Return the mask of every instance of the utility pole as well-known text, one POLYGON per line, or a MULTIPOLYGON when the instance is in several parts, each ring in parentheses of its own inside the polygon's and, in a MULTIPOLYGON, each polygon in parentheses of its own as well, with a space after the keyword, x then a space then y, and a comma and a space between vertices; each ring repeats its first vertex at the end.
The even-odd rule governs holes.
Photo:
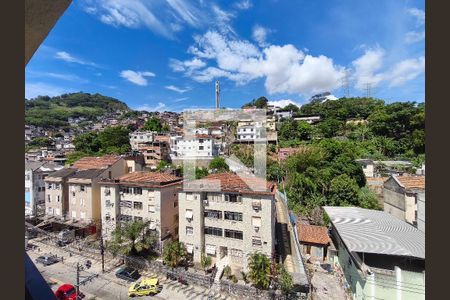
POLYGON ((342 81, 342 89, 343 87, 345 97, 348 98, 350 97, 350 87, 349 74, 348 70, 345 70, 345 75, 342 81))
POLYGON ((104 246, 103 235, 101 232, 100 241, 100 246, 102 261, 102 273, 104 273, 104 246))
POLYGON ((220 85, 218 80, 216 80, 215 85, 215 99, 216 109, 219 109, 220 107, 220 85))
POLYGON ((76 279, 76 299, 79 299, 79 296, 80 292, 79 294, 80 278, 80 269, 79 262, 77 262, 76 279))
POLYGON ((371 97, 371 83, 368 82, 366 85, 366 97, 369 98, 371 97))

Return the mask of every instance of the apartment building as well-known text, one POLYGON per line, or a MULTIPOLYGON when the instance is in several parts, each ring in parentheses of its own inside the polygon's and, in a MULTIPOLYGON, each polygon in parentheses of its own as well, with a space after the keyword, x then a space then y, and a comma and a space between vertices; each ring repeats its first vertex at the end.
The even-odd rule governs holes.
POLYGON ((132 150, 138 150, 139 148, 139 144, 147 143, 155 141, 154 140, 154 136, 157 132, 147 131, 136 131, 129 134, 130 138, 130 143, 132 150))
POLYGON ((69 206, 69 192, 67 186, 67 181, 70 175, 74 174, 77 170, 73 168, 65 168, 49 174, 45 179, 46 186, 45 199, 45 211, 46 215, 56 217, 64 220, 68 217, 67 214, 69 206))
POLYGON ((110 155, 101 157, 86 157, 81 159, 74 163, 71 167, 78 170, 69 176, 67 182, 67 186, 69 194, 68 212, 68 217, 79 221, 88 223, 94 221, 98 221, 101 219, 100 204, 100 187, 99 182, 104 178, 114 178, 119 177, 128 171, 125 160, 119 156, 110 155))
POLYGON ((179 158, 211 158, 218 155, 219 151, 218 146, 214 143, 214 139, 210 135, 202 134, 198 134, 191 138, 182 139, 177 141, 177 148, 176 146, 177 151, 176 156, 179 158))
POLYGON ((125 222, 135 220, 150 221, 150 230, 155 230, 159 237, 161 252, 165 242, 178 238, 178 192, 182 183, 182 178, 168 174, 157 172, 135 172, 126 174, 115 179, 105 179, 101 181, 101 216, 103 233, 106 239, 109 239, 118 222, 125 222))
POLYGON ((62 169, 63 167, 59 165, 49 162, 25 161, 25 215, 34 215, 38 212, 38 208, 45 203, 45 179, 48 175, 56 170, 62 169))
POLYGON ((233 173, 210 174, 205 179, 188 182, 179 195, 179 240, 184 243, 195 263, 199 263, 203 252, 213 258, 213 263, 223 264, 224 262, 236 270, 242 269, 246 271, 248 266, 247 255, 258 250, 271 258, 274 251, 275 229, 275 216, 274 185, 270 183, 265 185, 265 181, 257 180, 253 177, 245 180, 233 173), (255 191, 254 183, 258 186, 255 191))
MULTIPOLYGON (((417 227, 418 219, 418 201, 424 202, 425 196, 425 176, 399 176, 391 175, 384 183, 383 193, 384 211, 394 216, 399 219, 407 222, 417 227)), ((421 215, 425 215, 425 207, 423 204, 422 208, 421 215)))
POLYGON ((144 144, 139 144, 139 151, 143 154, 144 158, 145 165, 156 168, 158 164, 162 161, 168 161, 170 158, 170 149, 169 144, 165 141, 154 140, 153 142, 148 142, 144 144))

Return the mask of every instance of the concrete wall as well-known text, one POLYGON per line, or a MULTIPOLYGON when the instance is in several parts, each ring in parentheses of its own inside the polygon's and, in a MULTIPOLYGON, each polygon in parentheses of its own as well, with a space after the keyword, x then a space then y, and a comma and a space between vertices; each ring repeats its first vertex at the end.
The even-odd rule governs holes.
POLYGON ((425 192, 421 193, 417 193, 416 198, 417 196, 417 228, 422 231, 425 232, 425 207, 426 209, 425 200, 425 192))

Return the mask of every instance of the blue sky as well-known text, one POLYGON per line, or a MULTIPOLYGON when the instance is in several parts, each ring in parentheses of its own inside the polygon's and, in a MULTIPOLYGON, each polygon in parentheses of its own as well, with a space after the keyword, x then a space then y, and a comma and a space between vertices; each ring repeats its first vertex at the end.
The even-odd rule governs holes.
POLYGON ((388 101, 425 101, 425 88, 424 1, 357 0, 297 1, 268 0, 264 1, 248 0, 223 1, 179 0, 80 0, 72 3, 26 67, 25 97, 31 98, 41 95, 58 95, 62 93, 79 91, 102 94, 120 99, 135 109, 180 111, 187 108, 209 108, 214 106, 214 81, 219 79, 221 86, 221 105, 227 107, 239 107, 244 103, 263 95, 276 103, 286 104, 292 101, 299 104, 305 103, 314 93, 329 91, 338 97, 345 95, 344 85, 349 87, 351 96, 364 96, 369 85, 372 96, 388 101))

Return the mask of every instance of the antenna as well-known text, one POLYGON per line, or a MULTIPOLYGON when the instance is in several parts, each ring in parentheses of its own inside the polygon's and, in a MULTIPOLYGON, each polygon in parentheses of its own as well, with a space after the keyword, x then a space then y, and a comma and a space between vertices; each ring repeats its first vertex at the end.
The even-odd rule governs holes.
POLYGON ((215 99, 216 109, 219 109, 220 107, 220 85, 218 80, 216 80, 215 85, 215 99))
POLYGON ((370 98, 371 96, 371 90, 372 86, 371 88, 372 83, 368 82, 366 84, 366 98, 370 98))
POLYGON ((343 87, 345 97, 348 98, 350 97, 350 86, 349 75, 349 71, 347 70, 345 70, 345 74, 343 79, 342 80, 342 89, 343 87))

